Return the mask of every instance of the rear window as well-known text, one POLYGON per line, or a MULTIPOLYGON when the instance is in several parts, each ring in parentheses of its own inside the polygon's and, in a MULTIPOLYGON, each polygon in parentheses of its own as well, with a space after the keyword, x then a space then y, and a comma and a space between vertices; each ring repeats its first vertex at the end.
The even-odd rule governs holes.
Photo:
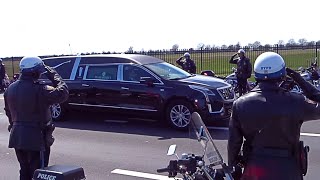
MULTIPOLYGON (((75 61, 75 58, 57 58, 53 59, 45 59, 44 62, 47 65, 55 69, 58 73, 63 79, 69 79, 70 77, 71 72, 75 61)), ((45 79, 47 78, 43 75, 42 74, 41 79, 45 79)))

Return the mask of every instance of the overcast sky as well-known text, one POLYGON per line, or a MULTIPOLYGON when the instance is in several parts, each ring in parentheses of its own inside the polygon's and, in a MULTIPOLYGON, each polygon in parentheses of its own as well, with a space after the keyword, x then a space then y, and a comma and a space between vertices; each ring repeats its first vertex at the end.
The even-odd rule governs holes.
POLYGON ((125 51, 132 45, 133 50, 170 49, 173 44, 178 44, 180 48, 195 48, 200 43, 219 46, 239 43, 243 45, 259 41, 263 44, 275 44, 280 40, 286 42, 292 38, 296 40, 303 38, 316 41, 320 40, 320 2, 316 0, 267 0, 263 1, 259 0, 154 0, 52 0, 0 0, 0 57, 32 55, 73 54, 82 52, 125 51))

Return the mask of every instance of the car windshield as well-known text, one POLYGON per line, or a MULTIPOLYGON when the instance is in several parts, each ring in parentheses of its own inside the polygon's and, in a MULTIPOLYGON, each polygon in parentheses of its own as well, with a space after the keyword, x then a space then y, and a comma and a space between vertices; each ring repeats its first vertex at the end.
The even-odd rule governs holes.
POLYGON ((189 77, 193 76, 192 75, 185 71, 171 64, 164 62, 160 63, 157 63, 144 65, 158 75, 165 79, 170 80, 183 79, 189 77))

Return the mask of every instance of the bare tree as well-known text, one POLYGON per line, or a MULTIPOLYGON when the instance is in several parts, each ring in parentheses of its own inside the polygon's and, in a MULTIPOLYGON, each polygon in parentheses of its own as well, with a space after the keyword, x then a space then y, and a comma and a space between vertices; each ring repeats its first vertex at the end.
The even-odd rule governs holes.
POLYGON ((241 45, 240 47, 240 42, 239 42, 234 46, 236 49, 240 49, 241 45))
POLYGON ((205 48, 205 50, 210 50, 211 48, 211 46, 210 45, 206 45, 205 48))
POLYGON ((173 51, 177 51, 179 49, 179 45, 178 44, 174 44, 172 47, 172 48, 173 51))
POLYGON ((134 47, 130 46, 126 53, 133 53, 133 48, 134 47))
POLYGON ((284 46, 285 44, 283 40, 279 40, 278 43, 279 46, 284 46))
POLYGON ((294 39, 289 39, 287 44, 285 45, 288 46, 292 46, 296 45, 296 43, 294 39))
POLYGON ((227 45, 223 44, 221 47, 221 49, 227 49, 229 47, 227 45))
POLYGON ((205 45, 204 43, 200 43, 197 45, 197 49, 202 49, 206 46, 205 45))
POLYGON ((298 40, 299 45, 303 45, 303 46, 307 45, 307 40, 304 38, 298 40))
POLYGON ((256 48, 257 48, 261 46, 261 42, 257 41, 256 40, 253 44, 253 47, 256 48))

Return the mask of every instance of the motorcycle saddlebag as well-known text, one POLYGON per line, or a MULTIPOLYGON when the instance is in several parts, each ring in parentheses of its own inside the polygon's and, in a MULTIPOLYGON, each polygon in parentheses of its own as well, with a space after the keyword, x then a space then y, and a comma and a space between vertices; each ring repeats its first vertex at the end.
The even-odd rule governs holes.
POLYGON ((55 165, 47 167, 41 169, 37 169, 34 173, 33 178, 32 180, 82 180, 86 179, 85 176, 84 171, 82 167, 75 166, 61 165, 55 165))

